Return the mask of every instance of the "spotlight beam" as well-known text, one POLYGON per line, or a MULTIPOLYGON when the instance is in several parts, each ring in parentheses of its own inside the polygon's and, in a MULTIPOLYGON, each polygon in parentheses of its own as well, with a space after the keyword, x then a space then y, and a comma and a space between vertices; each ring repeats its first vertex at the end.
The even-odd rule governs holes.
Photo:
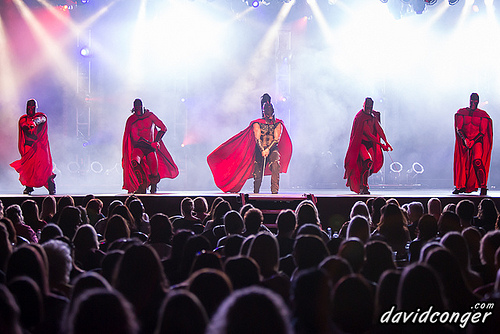
POLYGON ((7 51, 9 48, 2 18, 0 17, 0 50, 3 50, 0 53, 0 92, 1 96, 0 103, 0 109, 6 111, 9 116, 8 110, 15 108, 16 104, 18 100, 18 83, 14 74, 11 60, 7 51))
POLYGON ((279 31, 295 2, 295 0, 293 0, 288 3, 283 3, 281 8, 274 21, 266 33, 261 42, 256 48, 256 50, 250 59, 250 62, 247 66, 247 71, 241 74, 232 87, 229 92, 225 93, 224 100, 229 110, 237 110, 237 108, 241 106, 241 100, 244 100, 249 91, 255 90, 258 83, 263 74, 264 68, 263 64, 267 63, 269 59, 274 59, 272 53, 276 39, 279 35, 279 31))
POLYGON ((143 76, 142 73, 144 72, 140 65, 142 64, 145 47, 143 44, 144 39, 143 37, 146 33, 145 23, 146 21, 146 8, 147 0, 141 0, 136 23, 134 31, 131 40, 131 53, 129 61, 129 65, 130 73, 128 82, 128 86, 134 91, 140 86, 143 80, 143 76))
MULTIPOLYGON (((43 58, 40 60, 46 62, 51 61, 51 65, 56 71, 56 73, 65 84, 70 87, 76 86, 73 66, 67 57, 66 58, 60 44, 52 38, 28 7, 22 0, 13 0, 14 4, 17 8, 26 22, 29 28, 38 40, 43 52, 43 58)), ((33 71, 31 71, 30 75, 33 75, 33 71)))

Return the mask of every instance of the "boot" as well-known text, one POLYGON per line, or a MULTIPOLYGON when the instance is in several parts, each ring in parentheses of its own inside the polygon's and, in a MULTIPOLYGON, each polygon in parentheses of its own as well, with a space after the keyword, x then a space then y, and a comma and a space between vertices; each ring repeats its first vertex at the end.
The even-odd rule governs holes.
POLYGON ((49 195, 55 195, 56 193, 56 186, 54 180, 54 179, 56 176, 56 174, 54 174, 50 176, 48 180, 47 188, 49 192, 49 195))
POLYGON ((31 194, 34 190, 34 188, 32 187, 26 186, 23 192, 23 194, 31 195, 31 194))
POLYGON ((151 184, 150 193, 153 194, 157 193, 157 184, 158 184, 160 180, 160 176, 157 174, 155 175, 150 175, 149 178, 151 184))

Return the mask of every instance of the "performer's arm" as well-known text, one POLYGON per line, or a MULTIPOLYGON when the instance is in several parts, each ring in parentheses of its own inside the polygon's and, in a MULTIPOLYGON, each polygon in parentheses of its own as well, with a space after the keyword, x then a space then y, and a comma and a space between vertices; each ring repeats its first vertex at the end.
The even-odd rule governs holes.
POLYGON ((456 115, 455 118, 455 129, 457 134, 462 140, 462 145, 466 147, 468 147, 467 142, 467 140, 462 130, 464 120, 463 116, 459 115, 456 115))
POLYGON ((261 139, 260 140, 261 134, 261 130, 259 125, 257 122, 253 124, 253 128, 254 136, 256 143, 263 156, 264 156, 264 150, 261 139))
POLYGON ((375 124, 376 130, 381 139, 384 141, 385 145, 381 144, 380 144, 384 150, 388 151, 392 151, 393 149, 392 147, 387 140, 384 132, 378 121, 377 120, 375 124))
POLYGON ((41 116, 34 117, 33 119, 33 123, 37 126, 46 122, 46 120, 47 120, 45 116, 41 115, 41 116))
POLYGON ((159 127, 159 130, 156 135, 154 139, 154 142, 158 143, 163 137, 167 130, 167 128, 166 126, 155 114, 151 113, 153 120, 153 122, 158 129, 159 127))

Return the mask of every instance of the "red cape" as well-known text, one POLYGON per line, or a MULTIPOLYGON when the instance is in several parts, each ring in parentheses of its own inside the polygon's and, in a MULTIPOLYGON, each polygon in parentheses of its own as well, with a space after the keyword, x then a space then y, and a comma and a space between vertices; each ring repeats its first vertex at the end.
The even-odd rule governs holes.
MULTIPOLYGON (((360 193, 362 165, 363 162, 360 157, 360 150, 362 143, 363 130, 365 122, 372 118, 361 110, 360 110, 354 118, 349 144, 344 163, 345 170, 344 179, 347 179, 346 184, 353 192, 360 193)), ((372 169, 371 170, 371 174, 376 173, 380 170, 383 164, 383 153, 380 145, 374 143, 374 152, 372 169)), ((372 111, 372 112, 380 123, 380 113, 376 111, 372 111)), ((380 140, 378 133, 374 133, 378 140, 380 140)))
MULTIPOLYGON (((465 188, 467 193, 475 191, 480 187, 476 175, 472 162, 472 159, 468 159, 468 151, 462 143, 462 140, 455 130, 454 172, 454 184, 457 189, 465 188)), ((474 112, 472 117, 485 118, 488 120, 488 125, 483 138, 483 153, 481 159, 485 169, 486 184, 489 173, 493 140, 492 120, 484 110, 476 109, 474 112)), ((468 116, 470 111, 466 108, 461 108, 455 115, 455 129, 456 127, 458 117, 468 116)))
MULTIPOLYGON (((248 178, 253 178, 256 143, 254 138, 253 123, 264 123, 265 119, 257 119, 252 121, 248 127, 225 142, 218 147, 206 158, 213 175, 215 183, 223 192, 239 192, 248 178)), ((280 156, 281 173, 286 173, 291 159, 292 149, 292 145, 291 140, 282 120, 276 119, 276 123, 281 123, 283 129, 280 140, 278 144, 278 149, 280 156)), ((265 170, 265 175, 272 175, 270 170, 267 166, 265 170)))
MULTIPOLYGON (((123 138, 122 157, 123 177, 124 181, 122 189, 126 189, 130 192, 135 192, 138 188, 140 184, 134 172, 131 160, 132 145, 131 136, 131 128, 134 123, 140 119, 143 119, 150 116, 152 112, 146 111, 143 115, 139 116, 132 114, 127 120, 123 138)), ((158 172, 161 178, 173 178, 177 177, 179 173, 178 168, 163 142, 164 141, 160 140, 158 150, 156 151, 158 159, 158 172)), ((147 177, 150 175, 148 164, 141 164, 147 177)), ((155 137, 158 131, 155 128, 155 137)), ((150 183, 148 179, 148 186, 150 183)))
MULTIPOLYGON (((21 159, 13 162, 9 165, 12 167, 20 174, 19 179, 22 185, 35 188, 36 187, 47 187, 48 179, 53 173, 52 171, 53 167, 52 160, 48 138, 48 128, 47 121, 35 127, 37 139, 32 146, 25 146, 26 136, 21 127, 26 123, 29 115, 23 115, 19 120, 19 133, 18 148, 21 155, 21 159)), ((34 114, 35 117, 40 116, 47 118, 45 114, 39 112, 34 114)))

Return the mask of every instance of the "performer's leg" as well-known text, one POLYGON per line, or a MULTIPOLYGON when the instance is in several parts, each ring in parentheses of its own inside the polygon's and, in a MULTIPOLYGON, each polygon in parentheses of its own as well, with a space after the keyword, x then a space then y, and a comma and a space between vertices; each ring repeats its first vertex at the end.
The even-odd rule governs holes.
POLYGON ((155 193, 157 192, 157 185, 160 181, 160 177, 158 173, 158 161, 157 157, 156 152, 152 152, 147 155, 147 162, 151 173, 149 176, 149 180, 151 184, 151 187, 150 192, 154 194, 155 193))
POLYGON ((50 195, 55 195, 56 193, 56 186, 54 180, 54 179, 56 176, 56 174, 52 174, 48 179, 47 188, 49 192, 50 195))
POLYGON ((484 165, 482 161, 482 142, 478 142, 474 145, 473 150, 473 165, 478 183, 479 184, 479 188, 481 188, 481 195, 486 195, 487 193, 487 188, 486 182, 487 178, 486 171, 484 165))
POLYGON ((134 148, 132 152, 131 162, 134 172, 139 183, 139 186, 135 193, 142 194, 146 192, 147 183, 147 179, 144 171, 141 165, 142 159, 142 152, 139 148, 134 148))
POLYGON ((280 155, 278 151, 273 151, 268 158, 270 162, 270 168, 272 173, 271 178, 271 191, 273 194, 277 194, 279 190, 280 170, 280 155))
POLYGON ((34 190, 34 188, 32 187, 26 186, 23 192, 23 194, 31 195, 31 194, 34 190))
POLYGON ((365 145, 361 145, 361 149, 360 154, 363 162, 362 165, 361 175, 360 186, 360 194, 370 194, 369 189, 368 182, 368 178, 371 174, 371 170, 373 163, 372 157, 369 151, 366 147, 365 145))
POLYGON ((259 193, 262 181, 263 165, 263 158, 260 154, 260 152, 257 152, 254 163, 254 174, 253 172, 254 178, 254 193, 259 193))

